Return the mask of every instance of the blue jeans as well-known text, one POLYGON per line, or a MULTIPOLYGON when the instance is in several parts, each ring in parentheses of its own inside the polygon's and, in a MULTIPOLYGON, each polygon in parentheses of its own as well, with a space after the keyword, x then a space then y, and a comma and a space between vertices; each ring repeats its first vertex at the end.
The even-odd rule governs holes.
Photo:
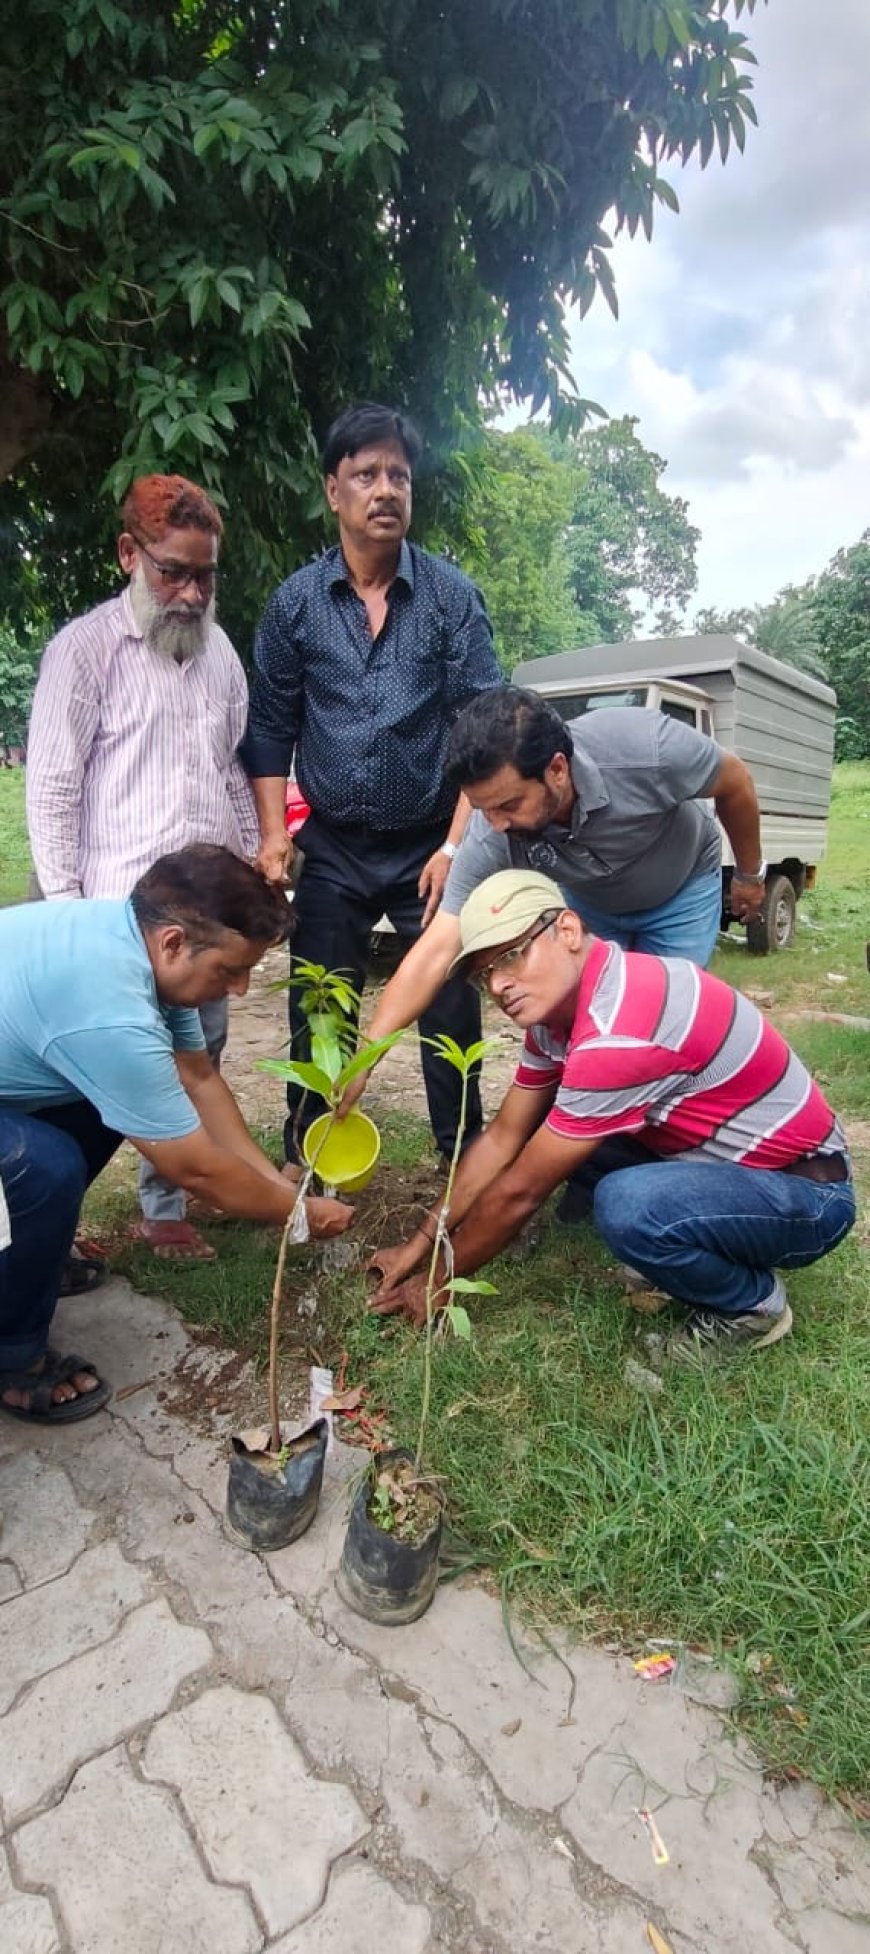
POLYGON ((66 1260, 74 1238, 84 1191, 121 1143, 122 1135, 105 1127, 94 1107, 82 1100, 28 1116, 0 1106, 0 1172, 9 1213, 11 1245, 0 1252, 0 1369, 16 1371, 31 1367, 45 1351, 66 1260))
MULTIPOLYGON (((750 1311, 765 1301, 772 1291, 774 1269, 806 1266, 825 1255, 847 1234, 855 1220, 855 1193, 851 1181, 820 1183, 791 1174, 716 1161, 650 1160, 603 1173, 593 1193, 593 1215, 598 1230, 613 1252, 662 1290, 683 1303, 733 1316, 750 1311)), ((597 1154, 588 1165, 594 1172, 597 1154)))
POLYGON ((715 947, 721 920, 722 898, 721 874, 718 870, 692 877, 667 901, 657 907, 609 915, 584 898, 579 901, 575 892, 565 890, 566 902, 580 914, 588 929, 597 936, 619 943, 623 948, 663 956, 688 958, 703 967, 707 965, 715 947))

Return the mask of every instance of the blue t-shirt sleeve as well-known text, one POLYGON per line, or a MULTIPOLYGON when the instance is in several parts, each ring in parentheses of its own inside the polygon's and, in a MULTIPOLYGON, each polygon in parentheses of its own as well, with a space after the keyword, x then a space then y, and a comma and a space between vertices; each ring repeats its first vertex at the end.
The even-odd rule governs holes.
POLYGON ((169 1030, 173 1050, 198 1051, 206 1049, 206 1041, 203 1032, 199 1012, 195 1007, 171 1006, 161 1008, 161 1015, 169 1030))
MULTIPOLYGON (((137 1024, 112 1026, 108 1036, 105 1026, 66 1031, 50 1041, 43 1051, 44 1061, 96 1107, 105 1125, 123 1135, 154 1142, 177 1140, 192 1134, 201 1125, 196 1110, 181 1084, 173 1054, 173 1034, 168 1024, 161 1027, 158 1019, 151 1028, 137 1024)), ((197 1014, 180 1011, 173 1015, 192 1016, 197 1014)), ((191 1044, 178 1049, 195 1049, 191 1044)))

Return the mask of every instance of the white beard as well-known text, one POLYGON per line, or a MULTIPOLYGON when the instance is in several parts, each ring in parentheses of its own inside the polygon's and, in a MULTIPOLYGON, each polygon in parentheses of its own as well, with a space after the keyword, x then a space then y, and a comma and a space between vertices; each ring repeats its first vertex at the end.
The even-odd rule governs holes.
POLYGON ((146 642, 161 656, 171 660, 186 659, 202 651, 215 618, 215 599, 213 595, 201 609, 192 611, 189 607, 160 603, 150 590, 141 562, 131 576, 129 586, 130 601, 135 620, 146 642))

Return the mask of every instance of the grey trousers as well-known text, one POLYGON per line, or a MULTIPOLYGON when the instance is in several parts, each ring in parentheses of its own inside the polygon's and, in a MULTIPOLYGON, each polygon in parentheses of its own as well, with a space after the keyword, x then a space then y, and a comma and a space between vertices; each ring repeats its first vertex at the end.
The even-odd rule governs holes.
MULTIPOLYGON (((151 1221, 176 1221, 184 1219, 186 1211, 186 1191, 163 1178, 147 1160, 140 1158, 138 1188, 141 1211, 145 1219, 151 1221)), ((225 998, 201 1005, 199 1013, 208 1054, 216 1069, 220 1070, 220 1058, 227 1041, 228 1023, 228 1000, 225 998)))

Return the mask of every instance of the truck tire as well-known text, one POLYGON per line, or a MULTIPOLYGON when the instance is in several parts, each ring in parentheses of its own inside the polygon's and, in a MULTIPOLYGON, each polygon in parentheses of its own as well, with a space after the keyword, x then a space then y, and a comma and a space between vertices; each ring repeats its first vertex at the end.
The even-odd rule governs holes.
POLYGON ((793 885, 786 875, 774 873, 768 877, 761 916, 746 925, 747 947, 752 954, 765 954, 779 951, 791 946, 794 939, 796 918, 796 895, 793 885))

